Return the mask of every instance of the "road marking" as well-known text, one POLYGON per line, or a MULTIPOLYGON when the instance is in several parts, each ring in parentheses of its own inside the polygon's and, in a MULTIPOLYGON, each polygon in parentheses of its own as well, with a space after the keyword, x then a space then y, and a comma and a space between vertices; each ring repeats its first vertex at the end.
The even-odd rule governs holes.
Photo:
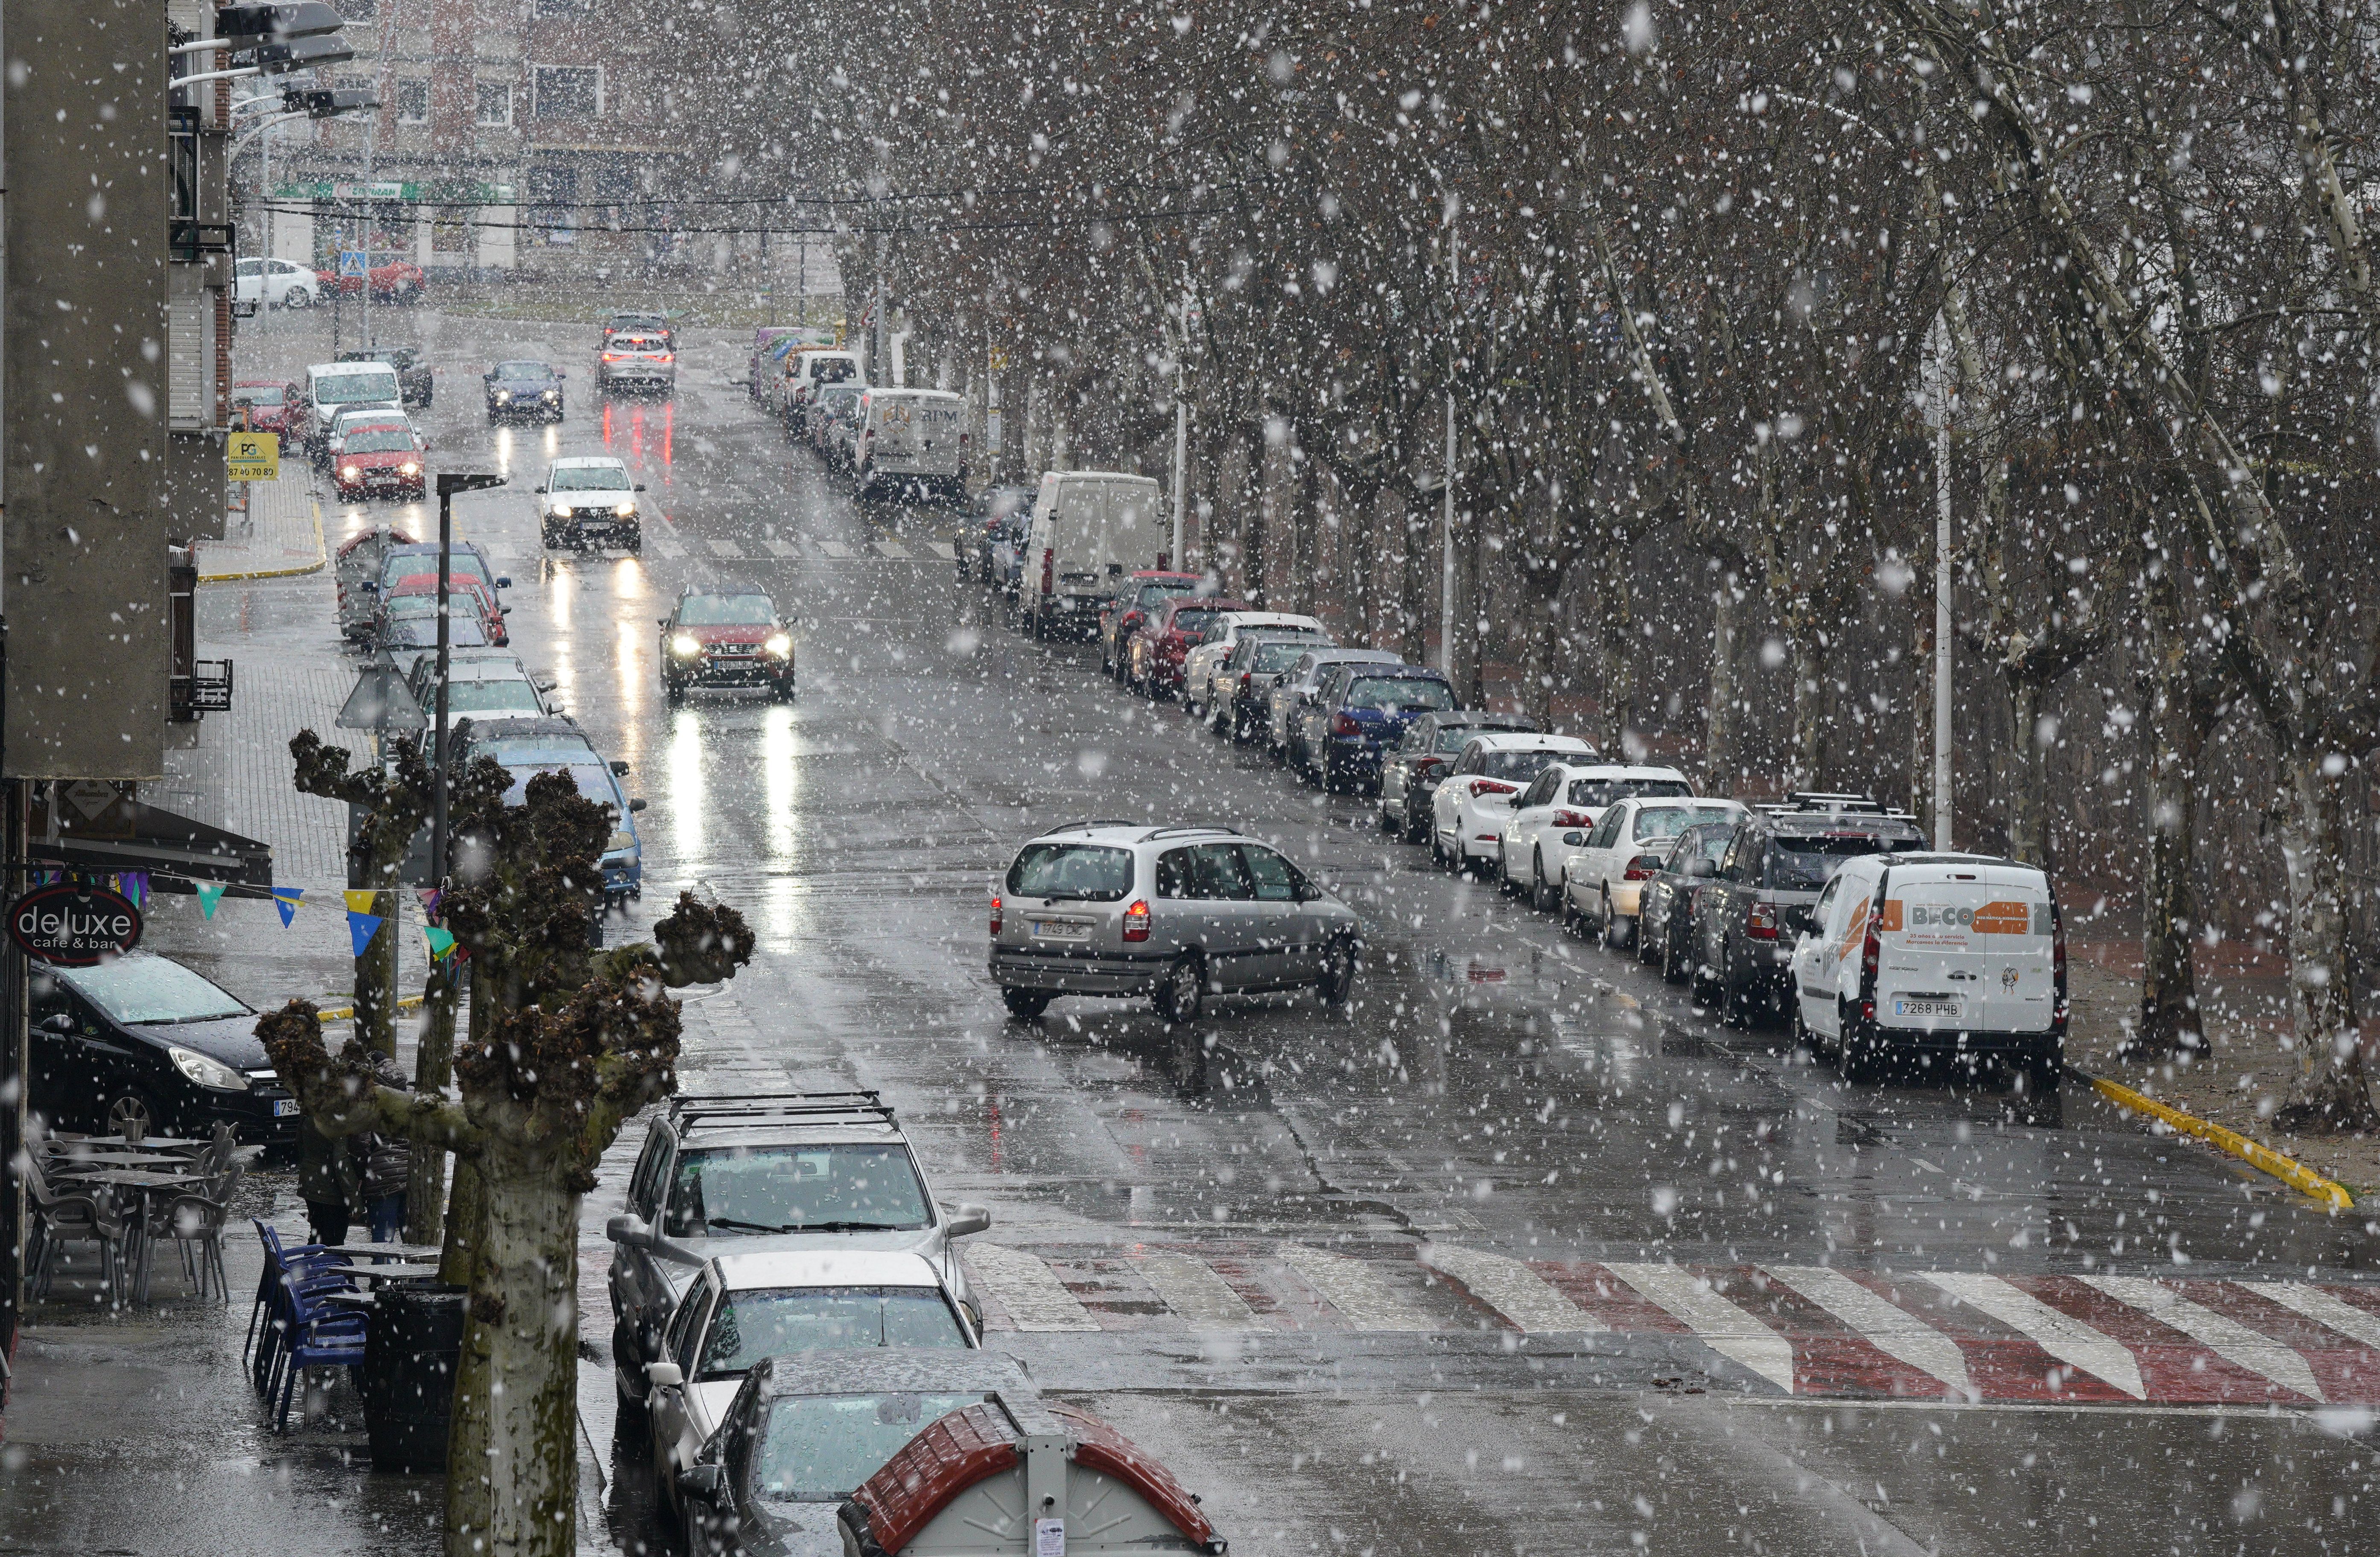
POLYGON ((746 554, 735 541, 722 539, 711 539, 707 543, 711 552, 720 558, 731 560, 742 560, 746 554))
POLYGON ((849 548, 843 543, 820 540, 816 543, 820 549, 828 558, 837 560, 845 560, 851 557, 852 553, 849 548))
POLYGON ((939 558, 948 561, 954 561, 956 556, 955 549, 948 542, 934 541, 927 543, 928 549, 939 558))
POLYGON ((678 539, 673 528, 665 528, 653 533, 653 541, 656 549, 666 558, 682 559, 686 556, 686 549, 678 539))
POLYGON ((1445 1274, 1523 1332, 1601 1332, 1609 1329, 1541 1278, 1524 1262, 1503 1255, 1438 1242, 1422 1244, 1416 1255, 1424 1266, 1445 1274))
POLYGON ((770 537, 765 540, 765 545, 771 555, 781 559, 791 559, 799 556, 797 549, 790 543, 775 537, 770 537))
POLYGON ((2380 1316, 2349 1303, 2318 1287, 2300 1282, 2234 1283, 2251 1292, 2272 1300, 2375 1350, 2380 1350, 2380 1316))
POLYGON ((1042 1260, 1025 1251, 981 1241, 970 1241, 963 1258, 976 1279, 1006 1310, 1017 1329, 1024 1332, 1098 1331, 1099 1323, 1042 1260))
POLYGON ((2224 1359, 2310 1399, 2321 1402, 2325 1398, 2305 1358, 2292 1348, 2234 1320, 2188 1299, 2164 1285, 2149 1278, 2086 1275, 2080 1279, 2119 1301, 2143 1311, 2195 1340, 2224 1359))
POLYGON ((1356 1329, 1370 1331, 1431 1331, 1439 1327, 1426 1315, 1409 1306, 1366 1261, 1298 1244, 1282 1244, 1279 1249, 1280 1258, 1307 1282, 1356 1329))
POLYGON ((2139 1400, 2146 1397, 2136 1357, 2121 1344, 1994 1275, 1978 1273, 1926 1273, 1921 1277, 1961 1301, 2024 1335, 2047 1354, 2096 1377, 2139 1400))
POLYGON ((1257 1328, 1262 1324, 1245 1301, 1207 1263, 1192 1256, 1170 1251, 1153 1251, 1135 1257, 1139 1273, 1169 1309, 1184 1320, 1193 1330, 1221 1330, 1257 1328))
POLYGON ((1791 1345, 1751 1314, 1716 1292, 1706 1280, 1678 1265, 1605 1262, 1607 1267, 1657 1305, 1688 1325, 1707 1346, 1773 1382, 1788 1394, 1795 1393, 1791 1345))
POLYGON ((1764 1268, 1773 1276, 1854 1330, 1864 1342, 1910 1367, 1926 1374, 1973 1399, 1977 1396, 1969 1377, 1964 1355, 1955 1341, 1836 1269, 1818 1267, 1772 1265, 1764 1268))
POLYGON ((880 556, 890 559, 907 560, 911 555, 906 547, 898 541, 887 540, 873 543, 870 549, 880 556))

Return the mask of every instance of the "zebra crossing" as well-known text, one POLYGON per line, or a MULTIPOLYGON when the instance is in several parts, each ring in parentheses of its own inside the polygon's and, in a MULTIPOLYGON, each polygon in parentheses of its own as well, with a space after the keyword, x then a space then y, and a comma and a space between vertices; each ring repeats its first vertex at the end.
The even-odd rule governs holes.
POLYGON ((1638 1261, 1536 1261, 1447 1242, 1324 1246, 1293 1239, 1018 1247, 974 1239, 963 1254, 992 1332, 1263 1331, 1356 1334, 1481 1331, 1581 1337, 1651 1335, 1707 1350, 1719 1381, 1805 1398, 1929 1399, 1958 1403, 2238 1405, 2308 1408, 2337 1404, 2380 1405, 2380 1285, 2231 1278, 1956 1272, 1886 1273, 1787 1263, 1708 1266, 1638 1261))
POLYGON ((765 558, 785 561, 802 560, 837 561, 875 561, 920 562, 955 561, 955 548, 947 540, 885 538, 861 543, 767 534, 756 540, 693 537, 664 520, 647 528, 645 544, 659 556, 680 561, 690 556, 725 561, 748 561, 765 558))

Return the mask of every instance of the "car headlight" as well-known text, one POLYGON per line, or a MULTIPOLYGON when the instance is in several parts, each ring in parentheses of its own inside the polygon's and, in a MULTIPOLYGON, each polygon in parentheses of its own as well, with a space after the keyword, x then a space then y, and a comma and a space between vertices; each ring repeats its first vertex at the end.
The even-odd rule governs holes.
POLYGON ((247 1091, 248 1079, 236 1069, 211 1057, 179 1046, 168 1045, 167 1052, 176 1068, 189 1080, 203 1088, 225 1091, 247 1091))
POLYGON ((358 479, 360 473, 358 467, 350 465, 344 467, 342 473, 343 478, 349 481, 358 479))
POLYGON ((613 832, 607 846, 607 853, 631 850, 637 848, 637 839, 633 833, 625 829, 620 829, 613 832))
POLYGON ((550 389, 542 392, 542 398, 550 401, 559 399, 559 394, 557 391, 550 389))
POLYGON ((635 504, 631 501, 625 501, 615 505, 613 511, 615 516, 623 518, 634 517, 637 512, 635 504))
POLYGON ((789 655, 792 649, 792 641, 788 635, 782 633, 771 635, 764 643, 765 651, 772 656, 783 657, 789 655))
POLYGON ((681 656, 690 657, 700 653, 702 646, 699 641, 691 635, 681 634, 673 638, 671 644, 674 652, 681 656))
POLYGON ((512 398, 510 392, 500 390, 495 392, 495 398, 499 403, 507 402, 512 398))
POLYGON ((400 466, 401 475, 413 476, 420 474, 421 466, 418 462, 408 462, 400 466))
POLYGON ((553 516, 560 517, 567 517, 571 512, 570 506, 566 501, 557 501, 552 504, 551 512, 553 516))

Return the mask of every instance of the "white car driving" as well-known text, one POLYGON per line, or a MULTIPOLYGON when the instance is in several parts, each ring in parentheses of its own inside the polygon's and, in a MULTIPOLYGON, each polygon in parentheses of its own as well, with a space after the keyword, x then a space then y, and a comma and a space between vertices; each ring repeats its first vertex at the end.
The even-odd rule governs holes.
POLYGON ((1471 869, 1475 859, 1483 871, 1501 860, 1504 827, 1511 816, 1513 800, 1551 764, 1591 765, 1598 754, 1591 744, 1578 738, 1531 733, 1497 733, 1475 736, 1466 743, 1432 797, 1432 851, 1437 861, 1458 870, 1471 869))
POLYGON ((1606 808, 1596 824, 1582 835, 1566 835, 1562 841, 1572 847, 1558 880, 1563 923, 1597 931, 1612 947, 1633 945, 1637 931, 1643 883, 1662 869, 1662 852, 1684 828, 1707 823, 1733 823, 1746 814, 1742 803, 1719 799, 1679 800, 1676 791, 1664 790, 1655 798, 1626 798, 1606 808))
POLYGON ((278 258, 249 258, 237 260, 235 267, 235 298, 237 302, 298 309, 309 308, 315 303, 321 277, 313 268, 278 258))
POLYGON ((1205 717, 1212 724, 1214 673, 1224 662, 1243 632, 1260 628, 1277 634, 1310 634, 1321 645, 1330 642, 1327 631, 1318 619, 1305 615, 1248 610, 1221 613, 1207 639, 1190 650, 1185 659, 1181 694, 1184 709, 1195 718, 1205 717))
POLYGON ((1613 803, 1633 795, 1692 796, 1692 783, 1675 768, 1572 762, 1546 769, 1512 802, 1500 847, 1500 886, 1506 891, 1524 892, 1533 907, 1546 912, 1555 908, 1568 861, 1581 840, 1613 803))

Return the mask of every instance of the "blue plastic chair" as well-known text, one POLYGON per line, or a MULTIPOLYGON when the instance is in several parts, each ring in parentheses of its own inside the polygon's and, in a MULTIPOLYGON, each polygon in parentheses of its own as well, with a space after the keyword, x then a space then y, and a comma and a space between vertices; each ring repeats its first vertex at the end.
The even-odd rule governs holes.
MULTIPOLYGON (((243 1358, 250 1367, 252 1386, 260 1395, 270 1397, 279 1343, 289 1328, 285 1297, 293 1285, 302 1286, 323 1279, 324 1268, 340 1261, 319 1244, 284 1246, 277 1229, 261 1220, 253 1218, 265 1256, 244 1343, 243 1358)), ((334 1290, 345 1278, 337 1278, 330 1284, 334 1290)))
POLYGON ((286 1434, 286 1420, 298 1375, 309 1367, 326 1366, 357 1367, 364 1360, 368 1316, 332 1309, 318 1302, 324 1290, 352 1290, 352 1285, 341 1277, 335 1286, 307 1283, 288 1286, 289 1324, 276 1353, 279 1397, 274 1431, 286 1434))

